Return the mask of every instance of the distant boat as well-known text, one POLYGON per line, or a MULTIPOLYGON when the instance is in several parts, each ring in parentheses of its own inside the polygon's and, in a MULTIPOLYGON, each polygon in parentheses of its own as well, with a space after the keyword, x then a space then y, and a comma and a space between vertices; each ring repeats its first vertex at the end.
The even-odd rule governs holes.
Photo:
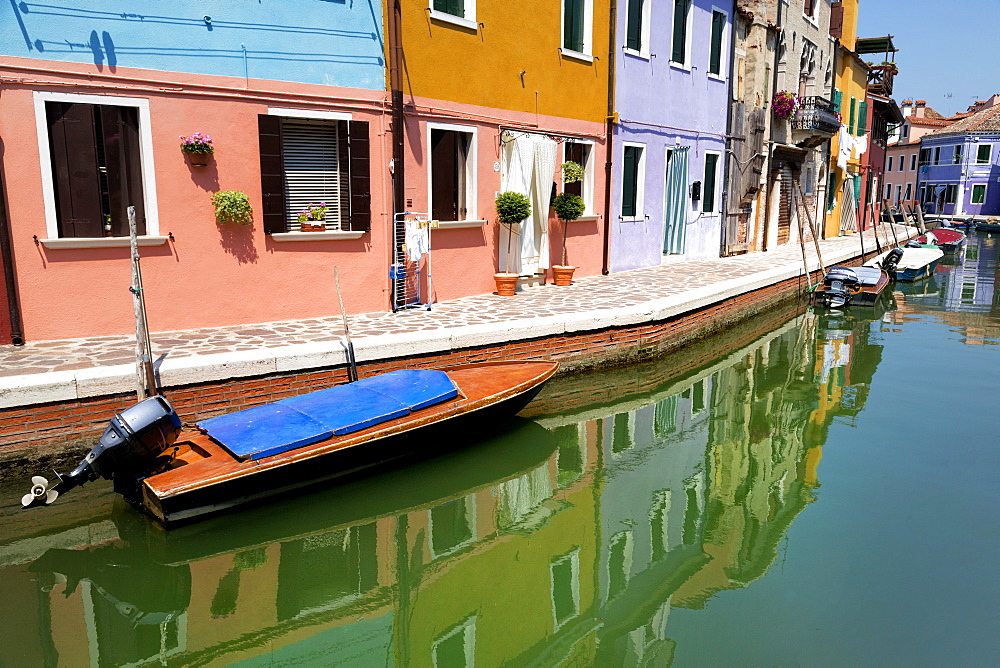
POLYGON ((1000 232, 1000 220, 992 217, 981 221, 975 221, 974 223, 976 230, 991 232, 1000 232))
POLYGON ((64 492, 99 477, 114 480, 116 492, 167 525, 302 488, 317 482, 345 476, 411 455, 434 454, 491 435, 498 425, 517 414, 540 390, 543 384, 557 372, 557 361, 474 363, 440 370, 402 369, 201 421, 196 429, 182 429, 180 418, 164 396, 154 396, 114 416, 99 443, 76 468, 51 487, 42 476, 33 476, 31 491, 22 498, 23 507, 49 505, 64 492))
POLYGON ((961 231, 942 227, 928 232, 916 238, 921 244, 930 245, 935 245, 945 253, 952 253, 956 252, 966 243, 967 239, 966 235, 961 231))
POLYGON ((916 247, 904 247, 900 249, 894 249, 880 255, 866 263, 865 267, 880 267, 882 261, 888 254, 901 249, 903 253, 896 267, 896 280, 910 282, 926 278, 934 272, 939 261, 944 254, 938 247, 925 246, 916 247))

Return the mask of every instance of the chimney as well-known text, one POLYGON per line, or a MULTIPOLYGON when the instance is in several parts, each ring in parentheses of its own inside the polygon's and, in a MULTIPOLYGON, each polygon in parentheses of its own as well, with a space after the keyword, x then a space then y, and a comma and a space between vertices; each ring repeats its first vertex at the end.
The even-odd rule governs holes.
POLYGON ((926 100, 916 100, 915 105, 914 115, 919 118, 925 117, 926 100))
POLYGON ((912 111, 913 100, 906 99, 908 100, 903 100, 900 106, 900 110, 903 117, 905 118, 911 115, 912 111))

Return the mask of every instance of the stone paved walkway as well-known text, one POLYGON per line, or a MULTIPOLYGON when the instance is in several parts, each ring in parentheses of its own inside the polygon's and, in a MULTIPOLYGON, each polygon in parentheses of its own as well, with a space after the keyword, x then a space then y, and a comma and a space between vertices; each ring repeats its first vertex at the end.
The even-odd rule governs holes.
MULTIPOLYGON (((767 252, 699 261, 668 263, 662 266, 576 279, 571 287, 541 286, 529 288, 510 298, 487 294, 434 303, 432 309, 353 315, 348 319, 355 344, 370 337, 438 332, 475 325, 499 324, 529 318, 557 319, 586 312, 599 316, 602 311, 641 306, 668 297, 710 293, 714 286, 730 285, 781 268, 800 273, 802 268, 801 250, 796 243, 767 252)), ((151 335, 153 355, 160 360, 218 353, 232 353, 298 344, 337 341, 344 336, 339 313, 325 318, 159 333, 151 335)), ((134 339, 126 335, 65 340, 30 342, 22 346, 0 346, 0 377, 23 376, 128 364, 134 362, 134 339)), ((823 255, 827 265, 861 254, 858 238, 854 235, 821 241, 823 255)), ((811 243, 806 250, 813 270, 817 265, 811 243)), ((900 239, 914 228, 896 227, 900 239)), ((866 234, 866 246, 870 251, 871 238, 866 234)))

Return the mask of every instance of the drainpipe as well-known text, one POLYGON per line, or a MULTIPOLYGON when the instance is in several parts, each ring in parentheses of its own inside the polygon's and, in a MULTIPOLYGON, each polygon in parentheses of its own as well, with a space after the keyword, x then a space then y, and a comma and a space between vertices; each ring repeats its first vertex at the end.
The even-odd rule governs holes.
MULTIPOLYGON (((778 68, 780 49, 780 37, 783 32, 782 19, 782 2, 777 2, 776 28, 776 44, 771 88, 772 96, 777 93, 778 68)), ((772 210, 770 193, 766 192, 765 197, 766 204, 762 240, 763 250, 768 250, 768 240, 772 210)), ((774 122, 772 113, 770 123, 767 169, 768 175, 765 180, 765 185, 770 186, 772 181, 769 175, 772 171, 774 152, 774 122)))
POLYGON ((6 192, 2 169, 0 169, 0 262, 4 269, 4 282, 8 301, 11 332, 10 344, 19 345, 24 345, 23 326, 18 295, 16 276, 14 269, 14 258, 6 208, 6 192))
POLYGON ((617 0, 611 0, 610 7, 608 58, 608 88, 606 126, 605 198, 604 215, 604 232, 602 274, 606 275, 610 273, 612 185, 613 181, 613 136, 615 120, 615 96, 616 38, 617 0))
MULTIPOLYGON (((729 111, 726 123, 726 140, 723 181, 723 190, 721 196, 721 208, 720 257, 725 257, 728 244, 727 231, 729 218, 728 199, 731 169, 730 160, 736 155, 732 150, 733 139, 731 135, 732 130, 733 112, 735 108, 733 101, 733 83, 735 68, 736 23, 737 19, 736 2, 733 6, 734 11, 730 15, 732 23, 730 32, 731 38, 729 66, 729 73, 727 107, 729 111)), ((748 141, 744 136, 744 142, 748 141)))
POLYGON ((391 6, 388 12, 388 29, 391 103, 392 115, 393 204, 393 214, 405 211, 404 148, 404 126, 403 97, 401 73, 401 0, 392 0, 391 6))

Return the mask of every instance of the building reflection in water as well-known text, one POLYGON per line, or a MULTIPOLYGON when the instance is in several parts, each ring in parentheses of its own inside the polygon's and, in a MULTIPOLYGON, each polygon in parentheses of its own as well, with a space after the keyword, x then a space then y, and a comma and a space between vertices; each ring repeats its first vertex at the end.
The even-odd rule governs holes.
POLYGON ((731 353, 714 358, 719 339, 687 347, 683 354, 627 370, 559 379, 531 409, 531 415, 494 440, 454 454, 342 486, 163 532, 127 507, 115 506, 114 535, 97 542, 84 519, 79 526, 0 545, 0 575, 5 583, 4 617, 13 616, 20 643, 0 649, 3 665, 285 664, 447 666, 498 664, 668 665, 676 648, 668 633, 671 608, 701 609, 720 591, 749 586, 770 569, 789 525, 815 499, 821 450, 830 423, 857 415, 881 356, 879 321, 787 311, 770 316, 769 331, 736 332, 726 343, 731 353), (63 544, 46 552, 31 546, 63 544))

